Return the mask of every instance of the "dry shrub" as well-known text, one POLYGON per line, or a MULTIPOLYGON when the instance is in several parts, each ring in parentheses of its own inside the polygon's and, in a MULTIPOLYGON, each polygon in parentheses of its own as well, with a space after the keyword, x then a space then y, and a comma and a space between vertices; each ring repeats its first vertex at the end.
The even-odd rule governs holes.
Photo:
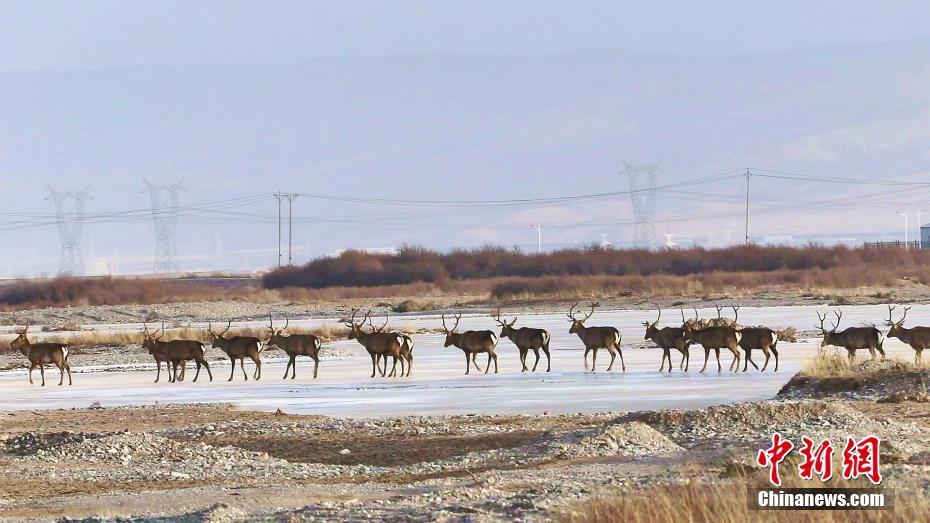
POLYGON ((242 287, 228 287, 168 280, 133 278, 95 277, 80 278, 72 277, 59 277, 47 280, 20 280, 0 286, 0 307, 4 310, 18 310, 30 308, 88 305, 149 304, 179 302, 247 299, 258 304, 281 300, 277 292, 248 286, 242 287))
MULTIPOLYGON (((690 482, 682 485, 649 487, 630 492, 595 496, 579 502, 556 518, 567 523, 601 523, 623 521, 629 523, 695 522, 738 523, 749 521, 780 523, 796 523, 800 521, 818 523, 837 523, 851 521, 876 522, 905 521, 926 521, 930 513, 930 504, 915 485, 906 489, 899 487, 894 492, 894 510, 807 510, 748 510, 747 487, 771 487, 763 481, 740 478, 731 482, 717 483, 690 482)), ((783 488, 867 488, 870 484, 835 478, 826 483, 816 481, 806 482, 790 475, 783 478, 783 488)))
POLYGON ((701 282, 714 287, 726 286, 731 274, 768 274, 772 283, 841 288, 863 285, 894 285, 899 278, 911 277, 924 282, 930 275, 926 267, 930 259, 930 251, 917 250, 808 246, 799 248, 778 246, 743 245, 717 249, 704 248, 651 250, 591 247, 534 254, 492 246, 441 253, 417 247, 404 247, 398 255, 376 254, 348 251, 335 258, 319 258, 299 267, 284 267, 270 272, 262 278, 265 288, 303 287, 322 288, 339 286, 360 287, 422 283, 444 286, 451 281, 511 277, 533 278, 581 276, 647 276, 662 275, 677 276, 717 274, 701 282))
POLYGON ((434 309, 433 305, 425 301, 410 299, 406 299, 392 306, 392 311, 396 313, 418 312, 429 311, 434 309))

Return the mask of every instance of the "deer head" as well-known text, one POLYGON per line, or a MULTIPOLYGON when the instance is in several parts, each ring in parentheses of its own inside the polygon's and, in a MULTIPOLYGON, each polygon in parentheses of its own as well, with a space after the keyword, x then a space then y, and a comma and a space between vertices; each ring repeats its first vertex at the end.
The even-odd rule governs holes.
POLYGON ((575 302, 570 309, 568 316, 573 325, 569 328, 569 333, 577 333, 582 331, 584 327, 584 322, 592 316, 595 309, 599 304, 599 302, 592 302, 590 312, 586 313, 585 318, 579 319, 574 316, 574 310, 578 303, 579 302, 575 302))
POLYGON ((501 320, 501 312, 500 308, 498 308, 495 316, 493 316, 495 320, 500 326, 502 330, 500 336, 503 337, 509 337, 515 330, 513 327, 517 320, 516 315, 513 320, 509 323, 505 320, 501 320))
MULTIPOLYGON (((646 328, 646 332, 644 338, 644 340, 652 339, 656 334, 658 330, 657 325, 661 318, 661 314, 662 312, 660 306, 656 305, 658 313, 657 317, 655 321, 651 323, 647 321, 643 322, 643 324, 646 328)), ((682 315, 683 317, 683 310, 682 315)))
POLYGON ((370 309, 366 314, 364 318, 358 323, 355 323, 355 318, 360 309, 355 308, 351 312, 351 316, 344 323, 350 330, 347 339, 356 339, 363 333, 362 328, 370 316, 370 309))
POLYGON ((27 324, 22 330, 17 332, 18 336, 10 342, 10 347, 15 350, 19 350, 29 346, 30 343, 27 337, 27 332, 31 324, 27 324))
POLYGON ((892 320, 892 312, 897 307, 889 305, 889 317, 885 322, 890 328, 888 335, 890 337, 898 337, 903 331, 907 313, 911 307, 909 306, 905 306, 903 315, 900 320, 896 321, 892 320))
POLYGON ((829 331, 823 326, 827 316, 826 312, 821 316, 818 311, 817 315, 820 321, 819 329, 821 330, 823 338, 821 345, 821 349, 833 344, 833 338, 840 323, 842 316, 842 311, 833 311, 837 318, 837 322, 833 322, 833 328, 829 331))
POLYGON ((461 318, 461 314, 459 313, 453 315, 455 319, 455 323, 451 329, 448 328, 445 321, 445 314, 442 314, 442 323, 446 338, 444 343, 444 347, 448 347, 454 344, 455 341, 458 336, 455 332, 461 318))
POLYGON ((221 333, 217 333, 212 330, 212 322, 208 323, 208 334, 212 341, 212 346, 215 348, 220 348, 225 341, 224 335, 230 330, 231 326, 231 320, 229 320, 226 328, 221 333))

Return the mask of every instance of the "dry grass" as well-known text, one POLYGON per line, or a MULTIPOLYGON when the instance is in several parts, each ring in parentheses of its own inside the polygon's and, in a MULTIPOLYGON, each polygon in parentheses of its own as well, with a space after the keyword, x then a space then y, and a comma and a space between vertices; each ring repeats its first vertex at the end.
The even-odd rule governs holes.
POLYGON ((818 379, 854 377, 864 379, 881 375, 905 375, 919 370, 912 363, 891 358, 880 364, 874 364, 868 359, 863 360, 861 356, 851 368, 849 364, 846 351, 842 350, 832 351, 828 349, 822 351, 814 358, 810 359, 800 371, 799 376, 818 379))
MULTIPOLYGON (((681 485, 645 488, 637 491, 595 496, 583 501, 561 514, 558 519, 567 523, 601 523, 623 521, 629 523, 691 522, 740 523, 747 521, 782 523, 812 522, 819 523, 837 523, 851 521, 876 522, 909 521, 926 521, 930 515, 930 504, 916 487, 910 493, 899 487, 895 489, 894 510, 848 511, 804 511, 748 510, 747 486, 770 487, 758 479, 740 478, 726 483, 708 483, 692 482, 681 485)), ((866 488, 868 484, 838 479, 832 480, 825 484, 816 481, 806 482, 790 476, 784 480, 784 488, 866 488)))

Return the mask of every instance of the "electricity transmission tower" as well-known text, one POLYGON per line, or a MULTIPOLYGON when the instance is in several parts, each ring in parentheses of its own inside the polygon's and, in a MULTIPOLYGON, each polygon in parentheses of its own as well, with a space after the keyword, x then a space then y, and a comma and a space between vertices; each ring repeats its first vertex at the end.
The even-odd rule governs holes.
POLYGON ((288 257, 287 266, 293 265, 292 245, 293 207, 293 202, 299 195, 296 193, 280 192, 272 193, 277 200, 278 206, 278 266, 282 267, 282 200, 287 200, 288 204, 288 214, 287 218, 288 224, 288 244, 287 248, 288 252, 288 257))
POLYGON ((60 256, 59 275, 80 276, 84 274, 84 266, 83 255, 81 247, 84 203, 86 199, 90 198, 86 188, 80 191, 66 192, 56 190, 49 186, 50 196, 55 203, 57 224, 60 236, 60 256))
POLYGON ((631 165, 625 162, 623 174, 627 175, 629 180, 630 195, 633 208, 635 226, 633 240, 634 246, 640 248, 650 248, 654 243, 655 230, 653 222, 656 204, 656 177, 661 171, 658 165, 631 165))
POLYGON ((170 273, 179 271, 179 266, 177 258, 176 235, 176 230, 178 211, 178 194, 182 188, 180 183, 158 185, 143 179, 146 185, 145 192, 149 193, 151 200, 151 210, 155 228, 156 240, 154 266, 154 273, 170 273))

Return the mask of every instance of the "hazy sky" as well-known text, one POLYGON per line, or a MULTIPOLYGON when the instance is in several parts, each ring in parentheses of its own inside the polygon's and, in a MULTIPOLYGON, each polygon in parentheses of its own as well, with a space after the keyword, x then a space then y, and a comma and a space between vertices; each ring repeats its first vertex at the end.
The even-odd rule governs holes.
POLYGON ((728 55, 913 39, 930 37, 930 4, 917 0, 882 2, 856 0, 728 1, 597 1, 501 0, 431 1, 375 0, 371 1, 111 0, 0 1, 0 69, 64 69, 134 65, 225 64, 290 64, 313 58, 418 53, 546 54, 588 49, 636 50, 705 55, 728 55))
MULTIPOLYGON (((545 248, 588 244, 606 235, 618 245, 631 241, 633 210, 627 194, 600 200, 493 206, 412 205, 411 201, 548 198, 626 190, 623 163, 661 163, 655 233, 717 245, 742 239, 745 181, 738 175, 744 167, 807 175, 915 182, 930 180, 930 3, 913 1, 627 2, 472 1, 260 2, 237 0, 173 1, 0 1, 0 242, 0 276, 55 273, 58 263, 58 235, 47 185, 69 192, 91 187, 85 213, 97 213, 85 224, 82 244, 90 271, 138 271, 150 268, 154 240, 141 178, 169 184, 183 178, 178 243, 183 269, 258 269, 276 262, 276 207, 271 191, 395 199, 402 204, 356 203, 303 196, 295 204, 295 246, 298 261, 346 247, 394 247, 408 243, 444 248, 492 243, 535 248, 534 224, 543 224, 545 248), (731 176, 696 185, 676 184, 725 171, 731 176), (189 207, 221 200, 214 208, 189 207)), ((904 231, 897 210, 908 209, 913 232, 918 208, 930 210, 930 187, 766 178, 759 173, 753 184, 753 234, 756 238, 863 232, 894 238, 904 231)))

